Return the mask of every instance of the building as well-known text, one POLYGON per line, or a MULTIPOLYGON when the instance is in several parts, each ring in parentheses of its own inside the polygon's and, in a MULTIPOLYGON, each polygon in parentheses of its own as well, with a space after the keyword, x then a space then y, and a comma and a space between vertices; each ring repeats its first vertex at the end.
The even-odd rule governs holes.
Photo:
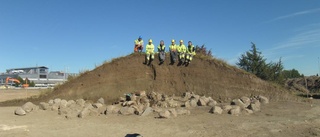
POLYGON ((61 84, 67 80, 69 76, 74 76, 78 75, 74 73, 69 73, 58 71, 53 71, 49 72, 49 68, 44 66, 40 66, 38 67, 18 68, 7 69, 5 73, 0 74, 0 84, 3 85, 4 85, 7 77, 16 78, 20 77, 25 80, 26 78, 34 82, 36 87, 50 87, 59 84, 61 84))

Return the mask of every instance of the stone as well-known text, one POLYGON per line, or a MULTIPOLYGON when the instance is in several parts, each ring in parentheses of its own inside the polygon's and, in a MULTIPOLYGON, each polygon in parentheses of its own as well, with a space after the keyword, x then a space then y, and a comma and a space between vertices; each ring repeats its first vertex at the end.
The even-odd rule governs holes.
POLYGON ((215 114, 222 114, 223 111, 221 107, 217 106, 215 106, 211 108, 209 112, 215 114))
POLYGON ((91 105, 95 108, 99 108, 103 106, 103 104, 99 103, 95 103, 91 105))
POLYGON ((140 91, 139 94, 140 97, 146 97, 146 91, 140 91))
POLYGON ((139 115, 141 115, 143 111, 143 107, 141 107, 138 105, 134 105, 130 107, 134 108, 134 114, 139 115))
POLYGON ((199 100, 200 98, 200 96, 198 95, 192 95, 192 98, 196 98, 194 99, 199 100))
POLYGON ((145 103, 149 103, 151 101, 145 96, 144 96, 140 98, 140 103, 145 104, 145 103))
POLYGON ((248 108, 254 112, 260 111, 260 103, 257 99, 256 101, 252 102, 249 106, 248 108))
POLYGON ((241 107, 239 108, 243 109, 247 107, 240 99, 234 99, 233 101, 232 99, 231 105, 235 105, 241 107))
POLYGON ((26 113, 24 109, 20 107, 18 108, 14 111, 14 113, 15 115, 22 116, 26 115, 26 113))
POLYGON ((76 102, 76 104, 83 107, 85 104, 85 100, 83 99, 77 99, 76 102))
POLYGON ((60 103, 59 108, 66 108, 67 107, 67 103, 69 103, 65 100, 61 100, 60 103))
POLYGON ((176 109, 172 108, 174 109, 169 109, 168 111, 170 112, 171 116, 176 117, 177 117, 178 114, 177 113, 176 109))
POLYGON ((159 106, 162 108, 167 108, 168 107, 168 103, 166 102, 158 102, 159 106))
POLYGON ((133 93, 130 97, 130 101, 136 101, 137 100, 137 96, 134 94, 133 93))
POLYGON ((239 99, 244 103, 245 107, 248 107, 250 105, 251 101, 252 100, 248 97, 244 96, 239 99))
POLYGON ((151 107, 148 107, 142 112, 141 116, 146 116, 153 112, 153 109, 151 107))
POLYGON ((51 110, 54 111, 58 111, 60 105, 58 104, 54 104, 51 106, 51 110))
POLYGON ((99 116, 100 114, 96 108, 92 109, 88 109, 90 110, 89 115, 92 116, 99 116))
POLYGON ((248 115, 253 114, 253 111, 249 109, 248 110, 247 108, 243 110, 244 114, 248 115))
POLYGON ((162 99, 162 95, 160 94, 156 94, 156 101, 161 101, 162 99))
POLYGON ((119 102, 123 102, 127 100, 123 97, 119 97, 119 102))
POLYGON ((119 113, 123 115, 130 115, 134 114, 134 110, 135 112, 134 108, 128 107, 124 107, 120 108, 120 109, 119 113))
POLYGON ((21 108, 27 113, 30 113, 35 107, 35 106, 32 102, 28 102, 24 104, 24 106, 23 104, 21 108))
POLYGON ((167 103, 169 107, 178 107, 179 105, 177 101, 175 101, 172 99, 173 100, 168 100, 167 103))
POLYGON ((180 115, 190 115, 190 111, 186 109, 181 108, 177 108, 179 109, 176 109, 177 114, 180 115))
POLYGON ((159 118, 170 118, 170 112, 167 110, 159 112, 159 118))
POLYGON ((190 102, 191 101, 186 101, 183 106, 187 108, 191 107, 190 102))
POLYGON ((233 106, 233 107, 229 112, 229 114, 234 115, 239 115, 241 111, 241 107, 239 106, 233 106))
POLYGON ((83 118, 87 117, 90 113, 90 112, 89 108, 85 108, 79 113, 78 117, 80 118, 83 118))
POLYGON ((232 106, 230 105, 223 105, 222 108, 224 111, 229 112, 232 108, 232 106))
POLYGON ((69 112, 64 116, 68 119, 72 119, 78 117, 80 112, 75 111, 71 111, 69 112))
POLYGON ((50 105, 49 104, 44 102, 40 102, 39 104, 39 108, 43 110, 47 110, 50 109, 50 105))
POLYGON ((48 103, 51 107, 54 103, 54 102, 52 99, 48 101, 48 103))
POLYGON ((207 105, 211 107, 216 106, 217 105, 217 101, 213 100, 209 100, 208 104, 207 105))
POLYGON ((70 108, 65 107, 63 108, 59 108, 58 113, 60 115, 65 115, 69 113, 70 112, 70 108))
POLYGON ((109 105, 107 106, 106 107, 106 114, 117 114, 119 111, 121 106, 117 105, 109 105))
POLYGON ((106 111, 107 106, 104 105, 98 108, 97 109, 98 113, 101 114, 107 114, 106 111))
POLYGON ((69 107, 73 105, 74 104, 75 104, 77 103, 73 100, 69 100, 67 103, 67 107, 69 107))
POLYGON ((190 99, 192 96, 193 95, 189 92, 185 92, 183 95, 184 98, 186 99, 190 99))
POLYGON ((260 95, 258 97, 260 102, 263 104, 268 104, 269 103, 269 99, 267 97, 260 95))
POLYGON ((105 102, 104 98, 99 98, 97 101, 97 103, 105 104, 105 102))
POLYGON ((205 100, 206 99, 200 98, 197 103, 198 106, 206 106, 207 104, 205 100))
POLYGON ((54 102, 54 104, 58 104, 62 101, 61 100, 60 98, 57 98, 53 100, 54 102))
POLYGON ((193 97, 190 101, 190 106, 192 107, 196 107, 197 105, 198 100, 194 98, 193 97))

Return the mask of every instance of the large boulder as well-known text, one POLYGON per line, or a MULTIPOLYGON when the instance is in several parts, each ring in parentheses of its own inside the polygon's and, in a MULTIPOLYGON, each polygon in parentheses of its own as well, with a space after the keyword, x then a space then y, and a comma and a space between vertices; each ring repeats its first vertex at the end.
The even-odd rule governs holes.
POLYGON ((178 107, 179 105, 180 104, 176 101, 172 99, 170 100, 168 100, 167 103, 169 107, 178 107))
POLYGON ((61 101, 61 99, 59 98, 57 98, 53 100, 54 104, 59 104, 61 101))
POLYGON ((217 106, 213 106, 209 112, 215 114, 222 114, 223 111, 221 107, 217 106))
POLYGON ((207 105, 206 100, 206 99, 201 97, 198 101, 197 104, 199 106, 206 106, 207 105))
POLYGON ((239 115, 241 112, 241 107, 239 106, 233 106, 233 107, 229 112, 229 114, 234 115, 239 115))
POLYGON ((67 103, 69 103, 65 100, 61 100, 60 103, 59 108, 66 108, 67 107, 67 103))
POLYGON ((105 104, 105 102, 104 98, 99 98, 97 101, 97 103, 105 104))
POLYGON ((27 113, 29 113, 36 108, 36 104, 35 106, 32 102, 28 102, 24 104, 24 106, 23 104, 21 108, 27 113))
POLYGON ((76 102, 76 104, 83 107, 85 104, 85 100, 83 99, 77 99, 76 102))
POLYGON ((53 101, 52 99, 48 101, 48 103, 51 107, 54 103, 54 99, 53 101))
POLYGON ((20 107, 18 108, 14 111, 14 113, 15 115, 22 116, 26 115, 26 113, 24 109, 20 107))
POLYGON ((99 108, 103 106, 103 104, 99 103, 95 103, 91 105, 95 108, 99 108))
POLYGON ((151 107, 148 107, 142 112, 141 116, 146 116, 153 112, 153 109, 151 107))
POLYGON ((40 102, 39 107, 39 108, 43 110, 46 110, 50 109, 50 105, 49 104, 44 102, 40 102))
POLYGON ((88 116, 90 113, 90 109, 87 107, 83 109, 78 115, 79 118, 83 118, 88 116))
POLYGON ((233 101, 232 99, 231 105, 235 105, 240 107, 241 109, 245 109, 247 106, 239 99, 234 99, 233 101))
POLYGON ((170 118, 170 114, 171 114, 168 110, 164 110, 164 111, 159 112, 159 118, 170 118))
POLYGON ((247 115, 249 115, 253 113, 253 111, 249 109, 247 109, 247 108, 243 110, 243 113, 247 115))
POLYGON ((121 106, 117 105, 109 105, 107 106, 106 107, 106 114, 117 114, 119 111, 121 106))
POLYGON ((74 104, 75 104, 77 103, 73 100, 68 100, 67 105, 67 107, 69 107, 73 105, 74 104))
POLYGON ((258 97, 260 102, 263 104, 268 104, 269 103, 269 99, 267 97, 260 95, 258 97))
POLYGON ((230 105, 223 105, 222 108, 225 112, 229 112, 233 107, 230 105))
POLYGON ((135 112, 134 108, 130 107, 122 107, 119 112, 120 114, 125 115, 130 115, 134 114, 134 110, 135 112))
POLYGON ((193 98, 189 101, 191 102, 189 102, 191 107, 196 107, 197 105, 198 100, 195 98, 193 98))
POLYGON ((250 105, 251 101, 252 100, 248 97, 244 96, 239 99, 244 103, 245 107, 248 107, 250 105))
POLYGON ((260 105, 261 107, 259 100, 254 100, 249 106, 248 108, 254 112, 260 111, 260 105))
POLYGON ((207 105, 211 107, 216 106, 218 104, 217 101, 216 101, 212 99, 211 101, 210 99, 207 105))
POLYGON ((178 114, 177 113, 176 109, 173 108, 168 110, 170 113, 172 117, 177 117, 178 114))

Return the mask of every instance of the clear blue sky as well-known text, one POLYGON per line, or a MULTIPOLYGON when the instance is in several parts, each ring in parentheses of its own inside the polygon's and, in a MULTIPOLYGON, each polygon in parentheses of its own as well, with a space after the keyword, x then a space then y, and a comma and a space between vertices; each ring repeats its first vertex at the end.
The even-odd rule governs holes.
POLYGON ((214 56, 224 60, 231 64, 235 64, 239 56, 250 49, 251 42, 255 43, 257 47, 268 61, 276 61, 281 57, 286 69, 296 69, 306 75, 314 75, 319 73, 318 60, 320 49, 320 0, 315 0, 185 0, 0 0, 0 73, 9 68, 41 66, 47 66, 52 70, 64 70, 68 68, 70 72, 78 72, 82 70, 91 70, 97 65, 101 65, 104 61, 129 54, 133 51, 133 41, 141 34, 145 41, 151 37, 156 45, 162 38, 168 46, 171 39, 191 41, 196 45, 204 44, 213 51, 214 56))

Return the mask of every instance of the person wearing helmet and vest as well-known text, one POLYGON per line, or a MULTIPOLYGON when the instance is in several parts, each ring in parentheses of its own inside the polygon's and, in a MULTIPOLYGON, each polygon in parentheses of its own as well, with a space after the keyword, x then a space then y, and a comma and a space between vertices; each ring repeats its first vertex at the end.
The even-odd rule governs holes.
POLYGON ((180 40, 180 45, 178 46, 178 50, 179 62, 180 66, 183 62, 184 63, 185 60, 183 59, 185 59, 186 47, 183 43, 183 40, 180 40))
POLYGON ((160 65, 164 62, 165 58, 165 47, 164 42, 165 41, 161 40, 159 45, 158 46, 159 58, 160 64, 158 65, 160 65))
POLYGON ((170 56, 171 63, 169 64, 173 65, 175 63, 177 54, 177 48, 178 48, 176 44, 175 45, 175 41, 173 38, 171 42, 172 44, 169 46, 170 56))
POLYGON ((154 58, 154 45, 152 43, 152 39, 149 39, 148 44, 146 46, 146 60, 145 64, 150 65, 154 58))
POLYGON ((196 55, 195 48, 191 41, 188 42, 186 57, 186 63, 189 64, 190 64, 191 60, 192 62, 193 56, 195 56, 196 55))
POLYGON ((134 46, 135 44, 134 48, 134 52, 142 52, 143 50, 143 43, 142 36, 138 36, 140 37, 134 41, 134 46))

